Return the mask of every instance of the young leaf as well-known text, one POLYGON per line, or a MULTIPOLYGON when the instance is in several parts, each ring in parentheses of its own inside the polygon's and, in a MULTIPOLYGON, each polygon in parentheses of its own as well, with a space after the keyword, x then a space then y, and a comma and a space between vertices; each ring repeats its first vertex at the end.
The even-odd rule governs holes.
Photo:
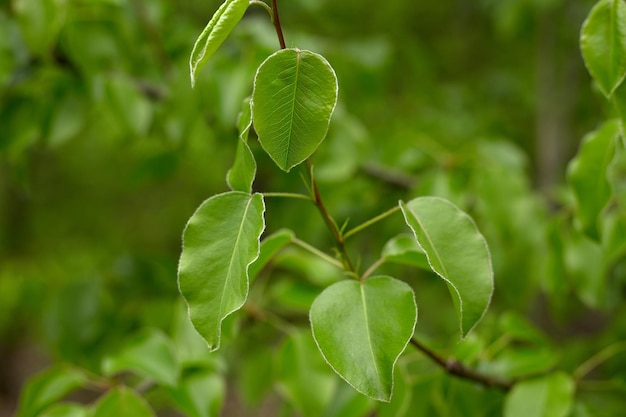
POLYGON ((259 273, 270 261, 277 253, 291 242, 294 237, 292 230, 283 229, 265 238, 261 244, 259 257, 249 266, 249 275, 251 283, 256 278, 259 273))
POLYGON ((248 267, 259 255, 260 237, 265 227, 264 218, 265 204, 261 194, 250 195, 242 192, 233 191, 211 197, 200 206, 188 222, 183 235, 183 249, 179 264, 179 288, 189 307, 189 314, 195 328, 206 340, 210 349, 215 350, 219 348, 222 320, 242 306, 247 298, 248 290, 248 267))
POLYGON ((65 366, 58 366, 49 369, 41 373, 29 380, 22 393, 18 410, 16 417, 33 417, 37 415, 47 406, 59 400, 72 391, 83 386, 87 382, 87 378, 85 374, 77 369, 65 366))
POLYGON ((607 176, 607 169, 615 153, 615 144, 620 133, 620 126, 616 119, 605 124, 598 130, 585 136, 577 156, 570 163, 568 167, 568 180, 573 190, 577 208, 577 218, 583 232, 593 239, 599 240, 598 216, 609 201, 611 194, 610 186, 607 176))
POLYGON ((154 417, 155 415, 146 401, 132 390, 122 386, 109 391, 104 397, 99 400, 94 409, 93 417, 109 417, 113 416, 120 417, 154 417))
POLYGON ((417 319, 417 308, 413 291, 406 283, 386 276, 376 276, 368 279, 363 283, 353 280, 345 280, 334 284, 327 288, 315 299, 310 311, 310 320, 314 338, 324 358, 336 372, 358 391, 376 400, 388 402, 392 397, 394 365, 412 336, 417 319))
POLYGON ((190 58, 190 74, 192 87, 194 86, 197 72, 201 67, 215 52, 228 36, 233 29, 243 16, 249 5, 249 0, 225 0, 215 13, 196 41, 193 47, 190 58))
POLYGON ((233 165, 227 174, 227 182, 231 190, 251 193, 253 181, 256 175, 256 162, 253 154, 247 142, 250 129, 252 122, 251 115, 250 100, 248 97, 244 102, 237 125, 239 133, 239 138, 233 165))
POLYGON ((626 75, 626 3, 622 0, 601 0, 593 8, 583 25, 580 40, 582 53, 586 66, 593 77, 598 83, 604 95, 609 98, 621 83, 626 75))
POLYGON ((114 355, 109 356, 104 359, 102 367, 104 375, 109 376, 113 375, 122 371, 133 371, 145 377, 150 378, 159 383, 164 385, 173 386, 177 385, 179 374, 179 367, 175 357, 173 347, 169 339, 161 331, 154 329, 147 329, 140 332, 130 339, 121 350, 114 355))
POLYGON ((516 384, 506 397, 504 408, 504 417, 563 417, 568 416, 572 406, 574 391, 574 383, 569 376, 561 372, 529 380, 522 381, 516 384))
POLYGON ((388 262, 409 265, 428 270, 430 269, 426 255, 422 249, 416 242, 414 238, 407 234, 402 234, 393 238, 386 243, 382 251, 382 257, 388 262))
POLYGON ((266 59, 258 69, 255 77, 252 104, 253 123, 263 148, 281 169, 287 172, 310 156, 324 139, 328 130, 331 117, 337 101, 338 88, 336 75, 329 63, 321 56, 312 52, 295 49, 285 49, 277 52, 266 59))
POLYGON ((490 254, 485 240, 470 217, 465 213, 448 201, 437 197, 419 197, 407 203, 399 202, 407 225, 413 230, 418 243, 425 252, 432 270, 446 281, 456 307, 460 324, 461 335, 463 339, 484 315, 490 303, 494 285, 490 254))

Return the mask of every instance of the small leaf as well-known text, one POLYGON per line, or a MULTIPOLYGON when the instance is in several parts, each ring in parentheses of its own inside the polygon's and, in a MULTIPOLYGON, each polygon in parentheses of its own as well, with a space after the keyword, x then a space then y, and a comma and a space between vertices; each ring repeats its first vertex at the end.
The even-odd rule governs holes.
POLYGON ((425 253, 412 236, 405 234, 401 234, 388 241, 385 245, 382 252, 382 257, 388 262, 409 265, 428 270, 431 270, 425 253))
POLYGON ((124 387, 120 387, 110 391, 102 398, 97 403, 94 410, 93 417, 154 417, 155 415, 145 400, 129 388, 124 387))
POLYGON ((150 378, 161 384, 170 386, 174 386, 178 383, 179 367, 174 356, 173 347, 170 341, 162 332, 155 329, 147 329, 140 332, 130 339, 120 351, 114 355, 109 356, 104 359, 102 367, 104 375, 111 376, 122 371, 133 371, 147 378, 150 378))
POLYGON ((248 137, 252 121, 251 116, 250 99, 246 99, 239 117, 238 123, 239 137, 235 158, 232 168, 227 172, 227 182, 231 190, 251 193, 252 187, 256 173, 256 162, 253 154, 247 142, 248 137))
POLYGON ((456 307, 460 323, 461 337, 464 338, 484 315, 490 303, 494 285, 490 253, 485 240, 470 217, 465 213, 448 201, 437 197, 419 197, 407 203, 399 202, 407 225, 413 230, 419 244, 425 252, 432 270, 446 281, 456 307))
POLYGON ((576 213, 582 231, 597 242, 600 238, 599 233, 598 216, 609 201, 611 194, 610 186, 607 176, 607 169, 615 153, 615 145, 620 133, 620 126, 616 119, 605 124, 598 130, 584 137, 577 156, 571 161, 568 167, 568 180, 573 190, 577 208, 576 213))
POLYGON ((249 0, 226 0, 215 13, 196 41, 193 47, 190 58, 190 74, 192 86, 194 86, 197 72, 215 52, 228 36, 233 29, 241 19, 249 6, 249 0))
POLYGON ((412 336, 417 319, 417 308, 413 291, 406 283, 386 276, 378 276, 367 279, 364 283, 352 280, 345 280, 334 284, 324 290, 316 299, 311 307, 310 318, 314 338, 325 359, 336 372, 358 391, 376 400, 389 402, 392 395, 394 365, 412 336))
POLYGON ((572 408, 574 389, 574 383, 571 378, 566 374, 560 372, 553 374, 529 380, 522 381, 516 384, 506 397, 504 409, 504 417, 566 417, 572 408))
POLYGON ((221 377, 218 374, 202 369, 184 377, 179 387, 175 389, 170 390, 170 395, 175 406, 182 411, 189 417, 210 417, 220 415, 220 410, 222 406, 226 391, 226 385, 221 377))
POLYGON ((258 69, 255 77, 252 101, 252 111, 254 126, 263 148, 281 169, 287 172, 310 156, 324 139, 328 130, 331 117, 337 101, 338 87, 335 72, 325 58, 312 52, 295 49, 285 49, 277 52, 266 59, 258 69))
POLYGON ((265 204, 261 194, 250 195, 242 192, 233 191, 211 197, 200 206, 188 222, 183 235, 183 249, 179 264, 179 288, 188 305, 190 318, 196 329, 206 340, 210 349, 215 350, 219 348, 222 320, 229 315, 243 306, 248 294, 248 267, 259 255, 260 237, 265 227, 264 218, 265 204))
POLYGON ((283 229, 265 238, 261 243, 260 252, 259 257, 249 266, 249 275, 251 282, 255 279, 261 271, 279 251, 288 245, 294 237, 292 230, 283 229))
POLYGON ((58 366, 49 369, 41 373, 30 379, 23 390, 20 400, 20 404, 16 417, 33 417, 40 413, 47 406, 59 400, 69 393, 83 386, 87 382, 87 378, 84 373, 77 369, 65 366, 58 366))
POLYGON ((626 5, 623 0, 601 0, 593 8, 583 25, 580 40, 582 53, 586 66, 593 77, 598 83, 604 95, 609 98, 617 87, 621 84, 626 74, 626 5))
POLYGON ((81 404, 69 403, 59 403, 45 409, 43 413, 38 415, 38 417, 86 417, 90 415, 90 410, 85 406, 81 404))

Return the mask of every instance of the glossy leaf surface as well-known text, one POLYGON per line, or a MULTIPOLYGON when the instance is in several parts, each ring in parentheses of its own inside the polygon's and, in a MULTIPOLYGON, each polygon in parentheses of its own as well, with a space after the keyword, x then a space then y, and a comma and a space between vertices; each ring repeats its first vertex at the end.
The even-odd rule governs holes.
POLYGON ((407 203, 401 202, 400 205, 407 225, 412 229, 419 244, 426 254, 432 270, 446 281, 456 307, 460 324, 461 336, 465 337, 482 317, 489 306, 494 286, 490 254, 485 240, 470 217, 447 200, 436 197, 419 197, 407 203))
POLYGON ((189 62, 190 68, 190 74, 192 86, 195 84, 196 74, 201 67, 215 52, 228 36, 233 29, 243 16, 249 5, 249 0, 226 0, 215 13, 196 41, 193 47, 189 62))
POLYGON ((563 417, 567 416, 572 407, 574 391, 574 383, 570 377, 563 373, 556 373, 542 377, 523 381, 516 384, 507 396, 505 402, 504 413, 504 417, 563 417))
POLYGON ((310 319, 314 337, 323 356, 335 371, 358 391, 372 398, 382 401, 389 401, 392 394, 394 365, 399 356, 403 352, 411 337, 417 320, 417 307, 412 289, 404 282, 385 276, 376 276, 368 279, 362 283, 352 280, 341 281, 325 289, 315 300, 310 311, 310 319))
POLYGON ((262 63, 255 76, 252 104, 253 123, 262 147, 282 170, 288 171, 309 157, 324 139, 328 130, 331 117, 337 101, 338 87, 335 72, 325 58, 313 52, 295 49, 284 49, 273 54, 262 63))
POLYGON ((583 26, 581 36, 581 49, 586 66, 593 77, 598 83, 605 96, 609 97, 622 82, 626 74, 626 3, 622 0, 601 0, 593 8, 583 26))
POLYGON ((247 142, 252 122, 250 104, 250 99, 245 99, 237 125, 238 126, 239 138, 235 155, 235 159, 233 165, 227 174, 227 182, 230 188, 235 191, 239 191, 251 193, 253 181, 256 175, 256 162, 253 154, 247 142))
POLYGON ((183 249, 179 264, 179 288, 188 305, 190 317, 196 329, 206 340, 210 349, 215 350, 219 348, 222 320, 242 306, 247 298, 248 290, 248 266, 259 256, 259 240, 264 228, 264 213, 265 207, 263 197, 259 194, 250 195, 242 192, 233 191, 211 197, 200 206, 189 221, 183 235, 183 249))
POLYGON ((568 179, 573 189, 577 208, 577 218, 583 232, 593 239, 599 240, 599 233, 598 216, 609 200, 611 195, 610 185, 607 176, 607 169, 612 160, 615 153, 615 145, 620 133, 620 123, 616 120, 606 123, 598 130, 587 135, 583 140, 577 156, 571 162, 568 168, 568 179))
POLYGON ((146 401, 131 389, 124 387, 120 387, 110 391, 102 398, 97 403, 94 410, 93 417, 153 417, 155 415, 146 401))

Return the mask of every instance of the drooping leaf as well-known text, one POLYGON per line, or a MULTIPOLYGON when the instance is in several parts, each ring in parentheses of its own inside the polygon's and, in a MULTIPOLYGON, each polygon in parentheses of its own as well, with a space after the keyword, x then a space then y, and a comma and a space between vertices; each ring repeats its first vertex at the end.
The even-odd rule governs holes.
POLYGON ((231 190, 251 193, 252 187, 256 173, 256 162, 253 154, 247 142, 250 129, 252 122, 251 115, 250 100, 248 97, 244 102, 237 124, 239 133, 239 138, 233 165, 227 174, 227 182, 231 190))
POLYGON ((381 401, 389 401, 392 395, 394 366, 396 361, 405 348, 412 336, 417 319, 417 308, 413 291, 406 283, 386 276, 369 277, 364 283, 352 280, 345 280, 334 284, 324 290, 316 299, 311 307, 310 318, 314 338, 325 359, 336 372, 358 391, 374 399, 381 401))
POLYGON ((183 249, 179 264, 179 288, 188 305, 190 317, 195 328, 206 340, 210 349, 215 350, 219 348, 222 320, 242 306, 247 298, 248 290, 248 267, 258 257, 260 244, 259 240, 265 226, 264 219, 265 204, 261 194, 250 195, 242 192, 233 191, 213 196, 204 202, 193 215, 186 226, 183 237, 183 249))
POLYGON ((174 350, 171 341, 161 331, 154 329, 147 329, 141 331, 129 340, 120 351, 105 358, 102 365, 104 375, 111 376, 122 371, 133 371, 147 378, 150 378, 161 384, 174 387, 177 383, 179 375, 179 366, 174 355, 174 350))
POLYGON ((470 217, 447 200, 436 197, 419 197, 407 203, 399 202, 407 225, 413 230, 418 243, 427 255, 431 269, 446 281, 454 302, 459 320, 462 339, 475 326, 485 313, 490 303, 494 285, 490 254, 485 240, 470 217))
POLYGON ((34 417, 49 405, 59 400, 69 393, 83 386, 88 380, 85 374, 81 370, 66 366, 56 366, 45 371, 30 379, 22 392, 16 417, 34 417))
POLYGON ((382 252, 382 257, 388 262, 390 262, 409 265, 428 270, 430 268, 425 253, 412 236, 405 234, 401 234, 388 241, 385 245, 382 252))
POLYGON ((580 39, 582 54, 586 65, 593 78, 597 81, 604 95, 608 98, 621 83, 626 75, 626 3, 622 0, 601 0, 593 8, 583 25, 580 39))
POLYGON ((505 417, 566 417, 572 408, 574 389, 574 383, 569 375, 561 372, 553 374, 533 379, 522 381, 516 384, 508 394, 505 401, 504 412, 505 417))
POLYGON ((325 138, 333 111, 337 102, 338 88, 335 72, 325 58, 313 52, 295 49, 285 49, 277 52, 266 59, 258 69, 255 77, 252 101, 252 113, 254 126, 263 148, 281 169, 287 172, 310 156, 325 138))
POLYGON ((220 415, 220 411, 222 406, 226 391, 226 385, 222 378, 216 373, 203 369, 184 376, 180 386, 170 390, 170 395, 175 406, 182 411, 189 417, 216 417, 220 415))
POLYGON ((620 127, 617 119, 604 124, 600 129, 587 135, 583 140, 578 154, 570 163, 568 167, 568 179, 573 190, 577 208, 576 215, 578 221, 583 232, 596 241, 600 240, 599 231, 598 216, 609 201, 611 194, 610 186, 607 176, 607 169, 615 153, 615 145, 620 132, 620 127))
POLYGON ((308 417, 320 416, 330 402, 337 384, 338 378, 327 365, 317 348, 310 332, 300 331, 289 335, 279 352, 277 362, 277 388, 303 417, 308 417))
POLYGON ((155 414, 145 400, 132 390, 126 387, 122 386, 111 390, 103 397, 98 401, 94 408, 93 417, 155 417, 155 414))
POLYGON ((253 281, 261 271, 277 253, 291 242, 294 236, 293 232, 291 230, 283 229, 265 238, 261 243, 260 252, 259 257, 249 266, 249 276, 251 281, 253 281))
POLYGON ((215 52, 228 36, 233 29, 241 19, 249 6, 249 0, 225 0, 215 13, 194 44, 190 57, 190 75, 192 87, 194 86, 197 72, 215 52))

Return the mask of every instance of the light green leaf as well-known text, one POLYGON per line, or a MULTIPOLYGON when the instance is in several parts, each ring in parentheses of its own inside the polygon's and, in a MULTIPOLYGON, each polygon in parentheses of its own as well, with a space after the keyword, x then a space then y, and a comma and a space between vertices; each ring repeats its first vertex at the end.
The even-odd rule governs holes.
POLYGON ((30 379, 26 385, 22 392, 16 417, 29 417, 38 415, 45 407, 59 400, 69 393, 83 386, 88 381, 86 376, 81 370, 66 366, 56 366, 45 371, 30 379))
POLYGON ((228 36, 233 29, 241 19, 249 6, 249 0, 226 0, 217 10, 194 44, 190 58, 190 75, 192 87, 194 86, 197 72, 215 52, 228 36))
POLYGON ((217 374, 206 370, 200 370, 184 377, 179 387, 169 391, 174 404, 177 408, 184 412, 186 416, 193 417, 216 417, 220 415, 220 412, 226 392, 226 385, 222 378, 217 374))
POLYGON ((109 391, 106 395, 99 400, 96 405, 94 410, 93 417, 154 417, 155 415, 146 401, 132 390, 122 386, 109 391))
POLYGON ((613 195, 617 204, 618 211, 622 216, 626 215, 626 148, 618 142, 621 145, 616 147, 616 154, 615 156, 607 168, 607 175, 613 195))
POLYGON ((311 307, 310 318, 314 338, 325 359, 336 372, 358 391, 376 400, 389 402, 392 397, 394 364, 412 337, 417 318, 417 308, 413 291, 406 283, 386 276, 368 278, 365 282, 346 280, 334 284, 324 290, 316 299, 311 307))
POLYGON ((178 278, 180 291, 188 304, 190 318, 196 329, 206 340, 210 349, 215 350, 219 348, 222 320, 229 315, 243 306, 248 294, 248 267, 259 255, 260 237, 265 227, 264 217, 265 205, 261 194, 250 195, 242 192, 231 191, 211 197, 200 206, 188 222, 183 235, 183 249, 179 264, 178 278))
POLYGON ((378 404, 370 398, 356 391, 349 385, 342 380, 341 380, 328 407, 322 415, 322 417, 364 417, 372 414, 373 410, 378 404))
POLYGON ((610 186, 607 176, 607 169, 615 153, 615 145, 620 133, 620 126, 617 119, 606 123, 600 128, 584 137, 578 154, 570 163, 568 167, 568 179, 573 191, 576 204, 576 217, 583 232, 596 241, 600 240, 599 231, 598 216, 609 201, 611 194, 610 186))
POLYGON ((407 234, 401 234, 388 241, 385 245, 382 252, 382 257, 388 262, 409 265, 428 270, 430 269, 427 258, 425 253, 413 237, 407 234))
POLYGON ((494 286, 490 254, 485 240, 478 230, 473 220, 465 213, 448 201, 437 197, 419 197, 407 203, 399 202, 407 225, 413 230, 419 244, 425 252, 432 270, 445 280, 452 296, 460 322, 461 338, 465 337, 483 316, 489 306, 494 286))
POLYGON ((63 26, 67 12, 67 1, 63 0, 13 0, 13 9, 21 29, 21 35, 32 53, 39 55, 45 55, 50 52, 57 40, 58 35, 63 26))
POLYGON ((141 331, 128 340, 120 351, 115 354, 105 358, 102 365, 104 375, 111 376, 122 371, 133 371, 142 376, 153 380, 164 385, 173 386, 177 385, 179 374, 179 366, 176 360, 172 343, 162 332, 156 329, 146 329, 141 331))
POLYGON ((529 380, 522 381, 516 384, 506 397, 504 408, 504 417, 563 417, 567 416, 572 407, 574 391, 574 383, 570 376, 561 372, 529 380))
POLYGON ((81 404, 71 403, 60 403, 49 407, 42 413, 37 416, 40 417, 85 417, 89 416, 90 410, 85 406, 81 404))
POLYGON ((616 88, 621 84, 626 74, 626 3, 622 0, 601 0, 593 8, 583 25, 580 39, 582 54, 586 65, 593 78, 597 81, 603 93, 607 98, 611 96, 616 88))
POLYGON ((252 104, 253 123, 263 148, 281 169, 287 172, 310 156, 324 139, 328 130, 331 117, 337 101, 338 87, 335 72, 325 58, 312 52, 295 49, 284 49, 273 54, 262 63, 255 76, 252 104))
POLYGON ((239 138, 235 158, 233 165, 227 174, 227 182, 230 188, 235 191, 239 191, 251 193, 253 181, 256 175, 256 162, 253 154, 247 142, 250 129, 252 122, 251 115, 250 100, 248 97, 244 102, 238 121, 239 138))
POLYGON ((291 230, 283 229, 265 238, 261 244, 259 257, 249 266, 249 275, 251 282, 255 279, 263 268, 267 265, 276 254, 290 243, 294 237, 294 234, 291 230))
POLYGON ((279 352, 277 363, 277 377, 278 389, 302 416, 307 417, 320 416, 330 402, 337 384, 338 379, 321 356, 309 331, 299 331, 289 335, 279 352))
POLYGON ((393 399, 388 403, 381 404, 378 408, 378 417, 401 417, 414 415, 410 409, 413 393, 412 387, 409 383, 406 370, 400 365, 395 379, 393 399))

